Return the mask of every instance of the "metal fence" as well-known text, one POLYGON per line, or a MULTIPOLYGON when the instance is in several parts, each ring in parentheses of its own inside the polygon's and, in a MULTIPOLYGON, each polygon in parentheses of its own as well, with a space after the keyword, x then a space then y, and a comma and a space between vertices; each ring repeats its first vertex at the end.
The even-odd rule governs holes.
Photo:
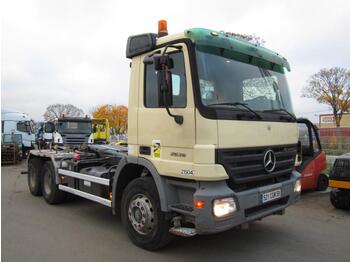
POLYGON ((321 128, 320 131, 320 138, 323 150, 339 150, 347 152, 350 152, 350 128, 342 128, 340 129, 340 133, 339 140, 340 148, 338 148, 338 143, 337 139, 336 130, 335 128, 321 128))

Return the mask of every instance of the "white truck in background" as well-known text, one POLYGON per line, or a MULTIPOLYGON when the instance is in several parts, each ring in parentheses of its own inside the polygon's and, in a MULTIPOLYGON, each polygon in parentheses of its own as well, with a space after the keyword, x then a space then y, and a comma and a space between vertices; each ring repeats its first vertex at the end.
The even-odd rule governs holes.
POLYGON ((27 114, 23 113, 13 110, 1 109, 1 131, 2 135, 13 134, 18 134, 22 136, 22 145, 23 157, 30 150, 34 148, 35 136, 33 128, 32 120, 30 118, 27 114))
POLYGON ((92 122, 90 118, 86 117, 67 117, 63 116, 52 122, 46 122, 44 125, 44 132, 43 137, 46 142, 50 142, 55 145, 66 145, 77 146, 83 144, 91 144, 94 142, 93 137, 92 126, 92 122))

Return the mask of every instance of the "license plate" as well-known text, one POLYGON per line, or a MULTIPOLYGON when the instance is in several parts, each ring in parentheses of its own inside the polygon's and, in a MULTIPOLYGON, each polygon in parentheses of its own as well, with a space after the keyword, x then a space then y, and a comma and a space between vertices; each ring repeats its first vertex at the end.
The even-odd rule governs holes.
POLYGON ((267 192, 262 194, 262 203, 264 203, 277 199, 281 197, 281 189, 278 189, 273 191, 267 192))

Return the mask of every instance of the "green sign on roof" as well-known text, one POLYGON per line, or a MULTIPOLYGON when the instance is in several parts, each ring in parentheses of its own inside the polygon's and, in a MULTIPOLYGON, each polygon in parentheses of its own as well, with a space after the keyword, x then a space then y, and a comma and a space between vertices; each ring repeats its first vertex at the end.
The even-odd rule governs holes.
POLYGON ((208 46, 213 47, 221 48, 235 52, 241 53, 257 58, 265 60, 277 65, 284 67, 290 72, 290 66, 288 62, 285 58, 278 54, 268 49, 261 46, 256 45, 242 39, 237 38, 231 35, 227 34, 223 32, 219 32, 206 29, 198 28, 191 29, 185 30, 185 35, 198 45, 208 46))

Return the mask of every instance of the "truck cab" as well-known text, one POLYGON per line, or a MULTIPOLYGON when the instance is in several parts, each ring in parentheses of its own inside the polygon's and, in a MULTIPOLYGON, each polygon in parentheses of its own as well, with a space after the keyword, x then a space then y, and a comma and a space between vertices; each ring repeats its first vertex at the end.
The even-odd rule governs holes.
POLYGON ((110 142, 110 131, 108 119, 92 119, 92 127, 94 143, 101 144, 109 144, 110 142))
POLYGON ((54 144, 61 145, 70 145, 75 146, 83 144, 89 144, 93 143, 93 136, 91 119, 87 117, 62 117, 57 119, 53 122, 49 122, 45 123, 44 128, 44 133, 43 138, 44 136, 45 141, 50 141, 54 144))
POLYGON ((11 110, 1 109, 1 121, 2 135, 19 135, 22 139, 21 145, 23 156, 25 156, 30 150, 34 148, 35 139, 35 135, 34 133, 32 120, 30 118, 27 114, 11 110))
MULTIPOLYGON (((300 177, 294 168, 297 154, 298 130, 293 111, 286 74, 291 69, 286 59, 278 54, 263 47, 254 45, 221 32, 196 28, 187 30, 179 34, 157 38, 152 34, 130 37, 128 41, 127 56, 132 59, 129 104, 129 131, 128 135, 129 155, 148 160, 162 176, 196 182, 198 188, 193 198, 204 199, 209 203, 219 196, 224 199, 234 198, 236 207, 241 207, 237 214, 221 221, 219 226, 210 230, 205 226, 199 228, 207 233, 227 227, 239 217, 244 217, 248 220, 294 203, 298 196, 294 194, 294 186, 300 177), (261 193, 275 190, 280 197, 266 205, 261 193)), ((198 226, 203 222, 198 218, 198 226)), ((205 219, 210 215, 205 213, 205 219)), ((189 195, 194 194, 189 190, 189 195)))
POLYGON ((298 144, 298 132, 297 121, 294 115, 286 75, 290 68, 288 61, 283 57, 275 52, 221 32, 206 29, 194 28, 174 35, 158 37, 152 34, 129 37, 126 55, 132 60, 131 69, 128 124, 129 130, 128 134, 129 156, 147 160, 167 182, 172 188, 181 193, 169 196, 172 208, 184 214, 190 210, 196 217, 194 222, 197 234, 205 234, 219 232, 240 224, 247 223, 268 215, 281 212, 299 199, 300 187, 300 175, 295 169, 298 144))

